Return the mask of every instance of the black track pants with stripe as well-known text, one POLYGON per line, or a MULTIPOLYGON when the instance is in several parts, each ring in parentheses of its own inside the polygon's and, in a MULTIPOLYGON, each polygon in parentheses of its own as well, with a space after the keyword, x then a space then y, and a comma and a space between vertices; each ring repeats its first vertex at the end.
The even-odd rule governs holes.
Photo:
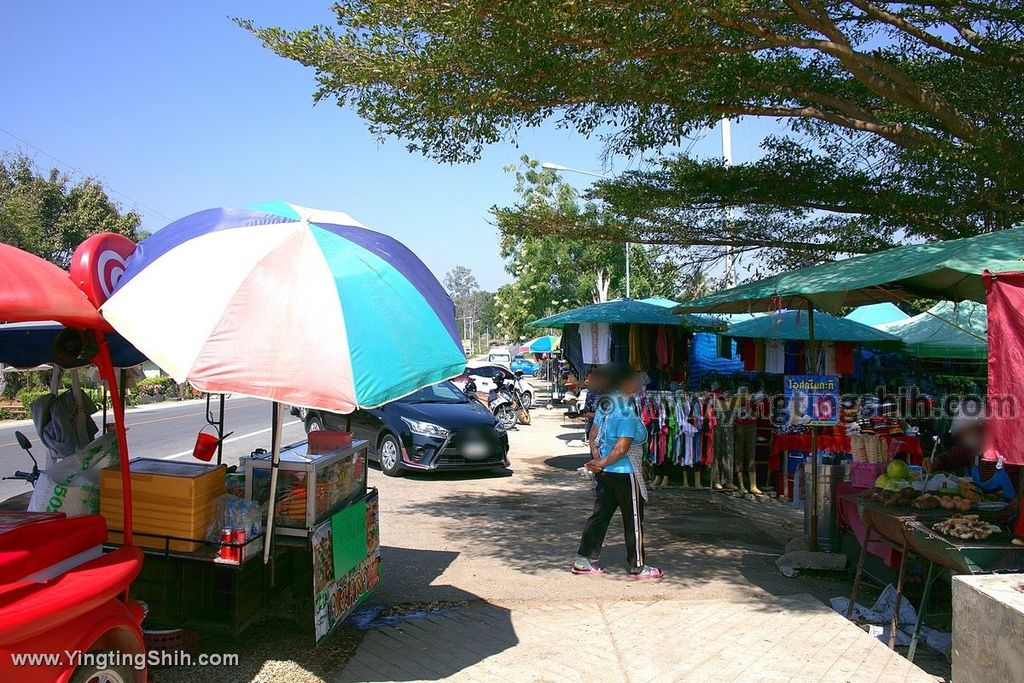
POLYGON ((601 472, 596 475, 601 487, 595 501, 593 512, 587 521, 582 537, 578 553, 582 557, 593 558, 598 557, 610 523, 617 509, 622 517, 627 553, 627 560, 631 569, 639 569, 644 565, 643 530, 644 501, 634 474, 614 473, 601 472))

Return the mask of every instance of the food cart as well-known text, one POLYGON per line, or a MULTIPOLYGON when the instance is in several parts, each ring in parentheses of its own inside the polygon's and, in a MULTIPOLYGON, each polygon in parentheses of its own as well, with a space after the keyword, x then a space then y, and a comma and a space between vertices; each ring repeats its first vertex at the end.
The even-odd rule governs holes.
MULTIPOLYGON (((142 553, 131 544, 131 489, 125 468, 122 491, 126 545, 116 551, 104 554, 100 548, 106 534, 104 519, 98 515, 67 517, 61 513, 4 512, 0 517, 0 676, 9 681, 127 680, 146 681, 146 652, 141 627, 145 607, 129 596, 129 586, 141 569, 142 553), (110 655, 101 662, 67 655, 71 652, 110 655), (19 655, 43 656, 45 660, 20 665, 14 658, 19 655)), ((94 361, 111 388, 117 386, 106 338, 109 327, 65 272, 39 258, 5 244, 0 244, 0 319, 7 321, 57 321, 76 331, 84 341, 95 338, 94 361)), ((112 404, 120 453, 127 455, 122 406, 114 390, 112 404)))
MULTIPOLYGON (((457 374, 466 366, 451 299, 423 263, 401 243, 365 227, 346 214, 271 202, 255 206, 206 210, 176 221, 145 240, 125 259, 123 274, 100 308, 105 319, 130 342, 179 382, 189 381, 199 391, 250 396, 273 402, 270 448, 241 459, 238 472, 214 464, 178 463, 173 470, 143 461, 132 461, 132 480, 138 482, 136 542, 145 548, 148 563, 135 591, 150 601, 153 620, 221 626, 236 634, 254 620, 273 595, 286 589, 310 608, 298 612, 301 621, 311 626, 318 642, 369 594, 380 578, 377 492, 366 485, 367 444, 344 433, 314 434, 308 442, 282 446, 284 404, 342 413, 380 405, 457 374), (151 489, 167 491, 170 478, 181 492, 174 513, 159 496, 141 495, 150 478, 166 479, 151 489), (167 288, 166 282, 183 272, 203 272, 205 277, 167 288)), ((113 541, 117 536, 116 481, 110 478, 107 496, 113 541)))

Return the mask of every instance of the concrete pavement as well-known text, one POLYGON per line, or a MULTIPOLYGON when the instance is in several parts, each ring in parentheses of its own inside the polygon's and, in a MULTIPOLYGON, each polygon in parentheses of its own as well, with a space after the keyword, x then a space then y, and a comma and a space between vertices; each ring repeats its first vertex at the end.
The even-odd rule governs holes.
POLYGON ((338 680, 525 680, 824 680, 935 681, 825 605, 824 599, 850 593, 847 577, 830 575, 784 578, 773 565, 787 539, 800 534, 801 515, 781 504, 750 502, 718 494, 673 489, 653 491, 645 528, 649 560, 668 572, 661 582, 628 582, 621 528, 613 524, 602 558, 607 573, 600 577, 577 577, 567 571, 593 498, 589 486, 574 473, 587 454, 569 444, 579 428, 563 424, 559 412, 537 410, 532 425, 512 432, 512 473, 386 478, 373 471, 370 482, 381 487, 381 530, 385 567, 382 585, 372 600, 386 605, 458 600, 465 604, 446 611, 377 628, 370 632, 338 680))

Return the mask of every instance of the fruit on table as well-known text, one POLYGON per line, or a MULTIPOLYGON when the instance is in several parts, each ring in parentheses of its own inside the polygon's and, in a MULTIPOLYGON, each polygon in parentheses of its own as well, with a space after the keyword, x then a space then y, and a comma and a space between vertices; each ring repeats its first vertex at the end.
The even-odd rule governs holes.
POLYGON ((896 459, 890 462, 886 469, 886 473, 891 480, 899 480, 910 479, 910 469, 905 461, 896 459))

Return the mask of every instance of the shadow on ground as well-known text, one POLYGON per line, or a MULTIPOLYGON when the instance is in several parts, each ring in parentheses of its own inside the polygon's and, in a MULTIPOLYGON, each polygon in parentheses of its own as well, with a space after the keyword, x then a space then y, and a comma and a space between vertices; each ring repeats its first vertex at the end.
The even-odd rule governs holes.
MULTIPOLYGON (((687 590, 699 597, 715 597, 730 593, 757 601, 761 591, 777 596, 809 591, 821 600, 848 593, 849 582, 845 575, 802 576, 796 580, 781 576, 773 562, 782 554, 786 539, 800 534, 799 523, 788 510, 765 512, 765 507, 784 508, 780 503, 748 503, 749 510, 742 509, 743 501, 707 491, 653 490, 646 514, 645 535, 649 561, 667 571, 657 590, 687 590), (777 527, 766 531, 765 525, 777 527)), ((541 456, 527 461, 541 467, 524 467, 516 472, 515 487, 442 495, 408 510, 442 519, 446 536, 452 539, 473 538, 473 554, 492 556, 522 574, 536 576, 566 571, 576 551, 581 531, 593 504, 593 482, 582 479, 575 471, 590 457, 585 451, 541 456)), ((608 571, 606 577, 616 578, 625 573, 625 551, 620 517, 616 516, 609 530, 601 560, 608 571)))
POLYGON ((299 623, 287 616, 290 608, 287 603, 274 603, 274 615, 255 624, 239 637, 203 634, 198 651, 208 653, 238 653, 239 666, 198 670, 193 667, 159 668, 151 671, 150 680, 156 683, 183 683, 197 680, 197 671, 201 671, 203 681, 283 681, 296 682, 336 680, 359 649, 360 664, 358 676, 345 675, 346 680, 382 681, 442 680, 518 643, 508 609, 491 604, 486 623, 476 627, 489 629, 490 639, 474 641, 473 648, 441 648, 423 641, 429 638, 416 624, 427 619, 452 619, 453 608, 464 604, 485 602, 477 595, 448 586, 429 586, 459 556, 457 552, 409 549, 383 546, 384 568, 383 581, 388 581, 393 573, 413 574, 425 584, 420 601, 395 605, 370 605, 359 610, 318 645, 314 644, 312 624, 299 623), (423 656, 408 659, 400 670, 381 658, 388 648, 400 648, 418 651, 423 656))

